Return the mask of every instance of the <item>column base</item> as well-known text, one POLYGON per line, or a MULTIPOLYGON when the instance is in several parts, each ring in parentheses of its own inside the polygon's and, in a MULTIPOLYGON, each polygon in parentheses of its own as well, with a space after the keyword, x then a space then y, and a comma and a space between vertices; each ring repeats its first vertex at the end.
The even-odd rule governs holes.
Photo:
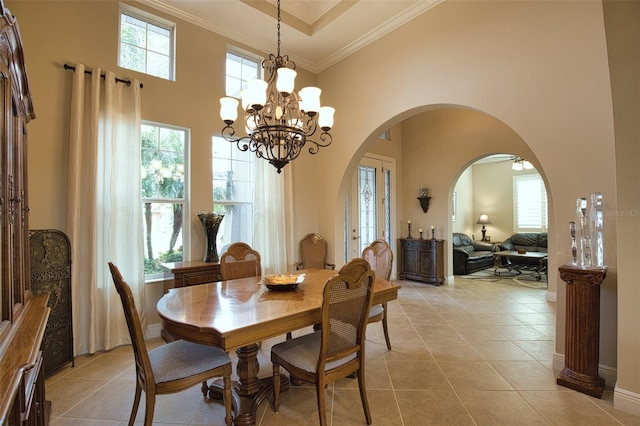
POLYGON ((567 387, 586 394, 601 399, 605 385, 605 380, 595 375, 595 377, 577 373, 565 367, 561 372, 557 380, 557 384, 562 386, 567 387))

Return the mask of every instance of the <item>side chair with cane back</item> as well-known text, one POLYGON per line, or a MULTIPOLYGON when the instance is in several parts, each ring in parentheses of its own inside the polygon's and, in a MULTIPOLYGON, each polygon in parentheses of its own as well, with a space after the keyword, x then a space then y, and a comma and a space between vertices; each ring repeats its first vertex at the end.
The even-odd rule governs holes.
POLYGON ((229 355, 221 348, 181 340, 177 340, 148 351, 145 342, 139 317, 130 287, 124 280, 119 270, 112 262, 108 263, 114 283, 121 300, 133 347, 136 371, 136 387, 132 410, 128 424, 132 426, 135 421, 142 393, 145 392, 145 409, 144 426, 151 426, 153 422, 156 395, 174 393, 184 390, 215 377, 223 377, 223 397, 225 409, 225 425, 232 425, 232 405, 231 382, 232 364, 229 355))
POLYGON ((299 243, 300 261, 294 265, 296 269, 322 269, 326 268, 335 269, 335 264, 329 263, 327 261, 328 249, 328 243, 322 236, 317 233, 310 233, 303 238, 299 243))
POLYGON ((321 426, 327 425, 325 385, 357 373, 361 400, 367 424, 372 423, 366 392, 365 377, 365 332, 372 299, 375 276, 365 259, 356 258, 340 269, 338 274, 328 279, 323 291, 321 330, 285 341, 274 345, 271 350, 271 358, 273 366, 273 410, 278 413, 280 402, 280 367, 286 369, 291 375, 300 380, 315 383, 319 418, 321 426))
MULTIPOLYGON (((385 240, 379 239, 374 241, 362 251, 362 257, 369 263, 377 278, 381 278, 388 281, 391 275, 393 260, 393 252, 385 240)), ((388 350, 391 350, 391 346, 388 328, 388 321, 387 317, 388 313, 387 302, 380 305, 375 305, 371 307, 368 322, 370 323, 382 321, 385 340, 388 350)))

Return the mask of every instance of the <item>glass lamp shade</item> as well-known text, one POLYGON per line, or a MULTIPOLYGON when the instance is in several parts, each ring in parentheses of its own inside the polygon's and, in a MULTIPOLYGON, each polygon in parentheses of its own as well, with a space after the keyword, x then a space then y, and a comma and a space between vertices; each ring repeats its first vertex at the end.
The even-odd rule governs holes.
POLYGON ((512 164, 512 169, 518 171, 522 170, 523 169, 523 165, 519 162, 518 163, 517 161, 512 164))
POLYGON ((331 107, 326 106, 320 108, 320 112, 318 122, 319 126, 325 131, 328 131, 333 126, 335 109, 331 107))
POLYGON ((293 92, 295 84, 295 78, 298 73, 294 70, 289 68, 283 67, 277 69, 277 77, 276 88, 280 93, 289 94, 293 92))
POLYGON ((320 111, 320 99, 321 89, 316 87, 305 87, 300 90, 299 94, 300 98, 300 109, 307 113, 312 112, 316 113, 320 111))
POLYGON ((257 106, 265 106, 267 95, 266 97, 267 81, 257 79, 247 80, 247 88, 243 95, 242 104, 247 106, 247 108, 257 106))
POLYGON ((236 121, 238 113, 237 108, 239 103, 237 99, 229 97, 224 97, 220 99, 221 110, 220 108, 220 116, 223 121, 232 123, 236 121))

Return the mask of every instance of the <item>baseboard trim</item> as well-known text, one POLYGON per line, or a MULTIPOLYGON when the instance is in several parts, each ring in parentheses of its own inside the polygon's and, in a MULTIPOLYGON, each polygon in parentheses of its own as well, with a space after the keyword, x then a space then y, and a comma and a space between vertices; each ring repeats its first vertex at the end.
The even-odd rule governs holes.
POLYGON ((637 416, 640 416, 640 394, 636 393, 620 388, 616 385, 614 389, 613 400, 614 404, 614 408, 623 411, 630 413, 637 416))
POLYGON ((455 282, 455 278, 452 274, 452 276, 448 276, 445 281, 446 284, 454 284, 455 282))
POLYGON ((158 324, 152 324, 148 326, 148 337, 151 338, 161 337, 162 326, 159 322, 158 324))
POLYGON ((557 293, 555 292, 546 291, 546 300, 550 302, 555 303, 557 302, 557 293))

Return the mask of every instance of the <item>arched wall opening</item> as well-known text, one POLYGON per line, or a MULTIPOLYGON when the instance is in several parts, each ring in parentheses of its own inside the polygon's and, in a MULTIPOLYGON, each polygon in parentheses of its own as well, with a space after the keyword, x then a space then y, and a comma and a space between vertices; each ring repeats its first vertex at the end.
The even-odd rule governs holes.
MULTIPOLYGON (((453 282, 453 264, 450 244, 452 231, 451 200, 456 182, 465 169, 482 157, 500 153, 508 152, 528 159, 540 173, 547 188, 549 210, 549 231, 552 235, 556 225, 553 213, 553 198, 542 166, 526 142, 511 128, 503 122, 487 113, 459 105, 426 105, 391 118, 375 129, 361 144, 349 162, 342 177, 336 205, 336 230, 344 221, 344 206, 353 176, 363 155, 372 149, 376 149, 378 136, 387 129, 393 128, 392 144, 397 145, 388 151, 396 154, 397 175, 394 187, 397 217, 393 218, 395 230, 392 243, 406 233, 406 221, 411 220, 415 229, 422 228, 427 229, 434 225, 438 239, 445 239, 445 272, 448 282, 453 282), (416 199, 420 187, 429 187, 430 205, 428 212, 424 213, 416 199)), ((552 273, 549 279, 548 299, 554 300, 557 287, 557 277, 552 273)), ((556 253, 555 238, 549 238, 549 253, 556 253)), ((346 243, 344 234, 336 231, 336 242, 346 243)), ((556 268, 556 259, 550 260, 550 268, 556 268)))

